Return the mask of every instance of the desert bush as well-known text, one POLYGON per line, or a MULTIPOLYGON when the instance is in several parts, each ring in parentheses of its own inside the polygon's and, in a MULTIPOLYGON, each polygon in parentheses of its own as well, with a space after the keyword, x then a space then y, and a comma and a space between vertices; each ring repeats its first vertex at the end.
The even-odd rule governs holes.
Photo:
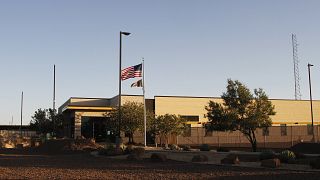
POLYGON ((153 153, 151 156, 151 161, 156 162, 164 162, 168 159, 167 158, 165 154, 157 153, 153 153))
POLYGON ((227 155, 227 157, 221 160, 221 164, 240 164, 240 159, 239 161, 238 155, 234 154, 231 154, 227 155))
POLYGON ((200 151, 210 151, 210 146, 207 144, 202 144, 200 147, 200 151))
POLYGON ((276 155, 274 151, 270 150, 267 150, 260 153, 260 160, 272 159, 276 158, 276 155))
POLYGON ((138 157, 142 157, 145 153, 145 149, 142 147, 136 147, 138 148, 134 148, 132 151, 132 154, 134 154, 138 156, 138 157))
POLYGON ((174 144, 169 144, 168 146, 170 150, 181 150, 181 149, 178 145, 174 144))
POLYGON ((131 154, 132 153, 134 148, 133 147, 132 145, 127 145, 126 149, 124 151, 125 154, 131 154))
POLYGON ((287 163, 291 161, 294 161, 296 157, 294 153, 292 151, 286 150, 284 151, 282 151, 279 156, 280 161, 283 162, 287 163))
POLYGON ((188 145, 184 145, 180 148, 182 148, 182 150, 187 151, 191 151, 191 147, 188 145))
POLYGON ((320 158, 319 157, 314 160, 310 162, 310 166, 314 169, 320 169, 320 158))
POLYGON ((193 155, 192 162, 207 162, 208 161, 208 157, 205 155, 195 155, 194 157, 193 155))
POLYGON ((120 145, 120 149, 116 149, 116 147, 114 145, 110 144, 108 144, 106 148, 103 148, 99 149, 99 154, 102 155, 111 156, 120 155, 124 153, 124 152, 121 147, 120 145))
POLYGON ((217 150, 217 152, 229 152, 230 150, 224 147, 218 147, 217 150))
POLYGON ((124 150, 128 147, 123 143, 120 144, 120 148, 122 151, 126 151, 124 150))
POLYGON ((273 159, 265 159, 261 161, 261 166, 264 167, 275 168, 280 167, 281 164, 279 159, 275 158, 273 159))
POLYGON ((294 153, 296 157, 296 159, 305 159, 306 157, 306 155, 302 153, 296 152, 294 152, 294 153))
POLYGON ((130 154, 127 156, 127 160, 132 161, 138 161, 142 160, 142 157, 140 156, 135 155, 137 154, 130 154))

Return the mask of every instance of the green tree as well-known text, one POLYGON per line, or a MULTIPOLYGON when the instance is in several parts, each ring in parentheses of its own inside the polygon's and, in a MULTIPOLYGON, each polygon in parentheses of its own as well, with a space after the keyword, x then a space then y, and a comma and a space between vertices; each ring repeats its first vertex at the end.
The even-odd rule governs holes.
POLYGON ((41 109, 41 108, 37 110, 32 117, 32 120, 30 122, 30 127, 35 130, 36 130, 37 133, 42 134, 51 133, 53 130, 52 122, 49 118, 48 111, 47 109, 41 109))
POLYGON ((50 108, 48 109, 41 109, 41 108, 37 110, 31 118, 32 118, 30 122, 30 127, 35 130, 38 134, 42 134, 44 135, 48 133, 53 133, 55 129, 55 134, 57 134, 57 132, 63 128, 62 121, 63 123, 63 120, 62 115, 57 114, 54 110, 50 108), (54 124, 53 122, 54 120, 54 124))
POLYGON ((165 137, 165 142, 166 148, 168 145, 168 138, 170 134, 180 135, 181 134, 185 132, 185 131, 188 127, 186 124, 186 120, 182 118, 179 116, 172 114, 166 114, 164 115, 160 115, 153 119, 150 119, 153 121, 149 121, 148 126, 148 130, 153 134, 156 136, 159 135, 165 137))
MULTIPOLYGON (((132 102, 126 102, 125 104, 121 106, 121 119, 120 130, 124 132, 128 137, 129 139, 128 143, 134 143, 134 133, 138 130, 143 131, 144 112, 144 108, 142 103, 132 102)), ((113 132, 117 132, 118 130, 118 107, 114 110, 109 112, 104 116, 108 117, 107 121, 107 125, 113 132)))
POLYGON ((239 81, 235 81, 228 79, 227 91, 220 97, 223 99, 223 104, 218 103, 211 101, 209 103, 205 108, 207 112, 206 116, 210 122, 204 127, 208 130, 227 131, 234 131, 238 130, 243 133, 252 145, 252 150, 256 152, 257 145, 257 141, 256 137, 255 132, 257 128, 264 128, 268 127, 272 125, 270 115, 275 115, 274 107, 265 92, 261 89, 254 89, 253 95, 248 88, 239 81))

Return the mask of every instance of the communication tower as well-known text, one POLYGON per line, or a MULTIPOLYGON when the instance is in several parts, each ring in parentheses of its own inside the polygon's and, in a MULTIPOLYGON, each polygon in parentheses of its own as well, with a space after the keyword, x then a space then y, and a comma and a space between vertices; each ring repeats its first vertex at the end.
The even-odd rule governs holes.
POLYGON ((300 86, 300 82, 299 67, 298 49, 298 45, 296 35, 294 34, 292 34, 292 40, 293 54, 293 58, 294 72, 295 88, 295 100, 301 100, 300 86))

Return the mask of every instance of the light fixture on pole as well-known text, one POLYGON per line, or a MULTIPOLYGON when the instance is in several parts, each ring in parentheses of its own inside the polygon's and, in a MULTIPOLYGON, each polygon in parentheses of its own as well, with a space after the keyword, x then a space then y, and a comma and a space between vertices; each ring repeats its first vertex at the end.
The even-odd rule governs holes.
POLYGON ((122 62, 122 35, 123 35, 127 36, 131 34, 128 32, 124 32, 120 31, 120 40, 119 57, 119 87, 118 104, 118 130, 117 134, 116 143, 117 148, 119 148, 121 141, 121 134, 120 130, 121 122, 121 78, 122 62))
POLYGON ((313 117, 313 113, 312 98, 312 91, 311 82, 310 67, 313 66, 312 64, 308 63, 308 68, 309 84, 310 99, 311 115, 312 125, 311 123, 312 131, 312 137, 313 135, 312 139, 312 142, 315 142, 314 129, 313 117))

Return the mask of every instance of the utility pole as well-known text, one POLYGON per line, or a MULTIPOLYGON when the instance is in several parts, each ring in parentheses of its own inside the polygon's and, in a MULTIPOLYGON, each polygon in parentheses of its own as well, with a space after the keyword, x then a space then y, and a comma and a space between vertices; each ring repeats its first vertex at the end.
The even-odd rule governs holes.
POLYGON ((310 67, 313 66, 312 64, 308 63, 308 68, 309 84, 310 100, 311 113, 312 127, 312 137, 313 135, 312 140, 312 142, 315 142, 314 128, 313 117, 313 113, 312 98, 312 91, 311 82, 310 67))

